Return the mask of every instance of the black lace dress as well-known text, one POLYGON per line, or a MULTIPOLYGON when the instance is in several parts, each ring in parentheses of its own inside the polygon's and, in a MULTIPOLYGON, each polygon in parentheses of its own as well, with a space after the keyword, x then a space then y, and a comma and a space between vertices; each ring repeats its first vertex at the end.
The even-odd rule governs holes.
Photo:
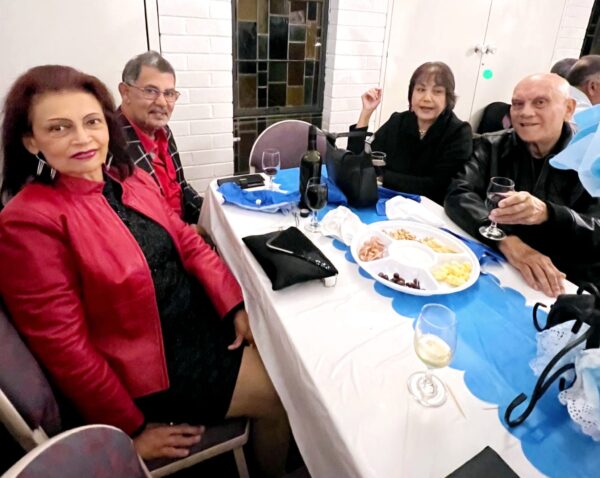
POLYGON ((164 391, 136 399, 136 403, 142 411, 147 422, 186 422, 196 424, 209 424, 223 419, 230 404, 241 362, 242 348, 232 351, 226 348, 236 338, 230 314, 224 320, 220 318, 201 284, 185 271, 171 237, 159 224, 123 205, 121 198, 121 186, 107 177, 103 193, 107 200, 138 242, 151 270, 160 317, 170 388, 164 391))

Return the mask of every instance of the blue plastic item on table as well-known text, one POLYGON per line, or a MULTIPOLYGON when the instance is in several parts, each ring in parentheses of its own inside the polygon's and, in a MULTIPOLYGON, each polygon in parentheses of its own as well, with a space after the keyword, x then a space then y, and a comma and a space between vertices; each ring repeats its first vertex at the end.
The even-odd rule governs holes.
MULTIPOLYGON (((502 425, 520 441, 525 456, 539 471, 551 477, 591 477, 600 476, 600 445, 580 431, 571 419, 566 408, 558 402, 558 383, 553 384, 539 402, 525 423, 515 428, 509 428, 503 419, 506 408, 520 392, 530 394, 537 379, 529 365, 530 360, 536 356, 536 331, 532 322, 532 307, 528 306, 523 295, 513 289, 501 287, 494 275, 482 273, 476 283, 468 289, 454 294, 425 297, 405 294, 386 287, 373 279, 359 267, 357 273, 365 280, 372 282, 375 292, 390 299, 392 309, 404 318, 416 319, 423 305, 433 302, 444 304, 456 313, 458 322, 458 341, 451 367, 465 372, 464 381, 471 393, 480 399, 498 405, 497 416, 502 425)), ((372 210, 354 210, 366 224, 380 220, 372 210)), ((344 252, 347 260, 355 263, 349 247, 338 241, 334 241, 334 246, 344 252)))
MULTIPOLYGON (((287 209, 291 205, 296 204, 300 201, 299 184, 299 168, 292 168, 279 171, 274 182, 279 185, 279 191, 275 190, 261 189, 241 189, 236 183, 225 183, 217 189, 223 196, 226 203, 234 204, 243 208, 263 212, 273 213, 283 209, 287 209)), ((327 178, 325 168, 323 168, 324 172, 323 176, 328 186, 328 204, 347 205, 347 200, 345 196, 333 182, 327 178)))
POLYGON ((575 115, 574 119, 577 126, 577 131, 568 146, 550 160, 550 164, 557 169, 571 169, 577 171, 580 181, 591 196, 600 197, 600 133, 599 129, 600 121, 600 105, 595 105, 575 115))
POLYGON ((241 189, 239 185, 231 182, 224 184, 217 189, 223 196, 226 203, 230 203, 246 209, 273 213, 279 210, 299 201, 299 195, 298 191, 285 193, 263 189, 257 190, 249 190, 241 189))

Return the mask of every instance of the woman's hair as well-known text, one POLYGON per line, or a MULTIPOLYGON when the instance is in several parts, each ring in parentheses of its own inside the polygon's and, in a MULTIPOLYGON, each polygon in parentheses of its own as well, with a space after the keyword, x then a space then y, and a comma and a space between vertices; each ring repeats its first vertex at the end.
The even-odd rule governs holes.
POLYGON ((37 177, 38 159, 26 149, 23 143, 23 137, 33 132, 30 117, 32 106, 35 96, 50 92, 79 91, 90 93, 97 99, 101 106, 107 123, 109 134, 109 152, 113 157, 111 165, 124 178, 132 174, 134 165, 126 150, 126 145, 121 128, 116 118, 115 107, 112 96, 106 86, 94 76, 85 74, 71 67, 56 65, 45 65, 32 68, 17 79, 7 94, 3 110, 4 116, 1 136, 3 164, 3 181, 0 190, 0 199, 4 204, 32 179, 51 183, 50 168, 45 167, 41 175, 37 177))
POLYGON ((452 110, 456 104, 455 83, 454 75, 448 65, 442 62, 428 62, 419 66, 414 72, 410 80, 408 92, 408 98, 409 106, 412 107, 411 102, 414 88, 417 82, 425 82, 431 78, 436 85, 445 87, 447 109, 452 110))

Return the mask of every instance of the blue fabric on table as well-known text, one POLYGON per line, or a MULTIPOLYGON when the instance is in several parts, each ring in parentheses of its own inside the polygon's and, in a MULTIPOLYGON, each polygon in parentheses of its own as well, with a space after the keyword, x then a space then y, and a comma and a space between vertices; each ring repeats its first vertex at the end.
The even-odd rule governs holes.
MULTIPOLYGON (((435 302, 445 305, 456 313, 459 325, 456 351, 451 367, 465 372, 464 378, 467 388, 479 399, 498 405, 497 415, 502 425, 520 441, 524 453, 530 462, 541 472, 551 477, 590 477, 599 475, 600 465, 600 455, 598 445, 591 437, 584 435, 571 419, 566 408, 560 404, 557 397, 559 392, 557 382, 547 391, 525 423, 515 428, 508 428, 503 418, 506 408, 519 393, 530 395, 537 378, 529 366, 530 360, 536 356, 536 331, 532 322, 532 307, 526 305, 525 298, 513 289, 501 287, 493 275, 483 273, 472 287, 454 294, 424 297, 405 294, 386 287, 373 279, 361 268, 356 269, 362 280, 369 280, 377 294, 391 299, 391 308, 399 314, 399 320, 416 319, 424 304, 435 302)), ((371 210, 354 210, 367 225, 378 220, 371 210)), ((354 263, 349 247, 338 241, 334 241, 334 246, 344 252, 347 260, 354 263)), ((527 403, 515 410, 515 417, 524 410, 527 403)))
POLYGON ((473 252, 479 261, 481 265, 489 262, 506 263, 506 258, 502 253, 486 245, 474 240, 467 238, 448 229, 444 228, 439 228, 442 230, 450 234, 464 242, 473 252))
POLYGON ((226 203, 231 203, 243 208, 257 211, 273 213, 299 201, 299 195, 298 191, 285 193, 263 189, 251 190, 241 189, 239 185, 231 182, 224 184, 217 189, 223 196, 226 203))
POLYGON ((577 131, 566 148, 551 159, 549 164, 558 169, 571 169, 577 171, 580 181, 591 196, 600 197, 600 105, 595 105, 576 114, 574 118, 577 127, 577 131))
MULTIPOLYGON (((279 185, 280 189, 286 191, 299 193, 299 168, 289 168, 291 169, 280 170, 277 175, 274 182, 279 185)), ((346 205, 348 204, 346 196, 344 194, 335 183, 328 178, 325 165, 322 166, 322 177, 324 177, 328 187, 328 204, 342 205, 346 205)))
POLYGON ((416 194, 404 193, 380 186, 379 185, 378 190, 379 199, 376 205, 376 211, 379 216, 386 216, 386 212, 385 205, 388 200, 392 198, 397 196, 401 196, 415 201, 421 203, 421 196, 416 194))
MULTIPOLYGON (((273 213, 283 209, 287 209, 290 205, 298 203, 300 199, 299 186, 299 168, 292 168, 279 171, 275 178, 274 182, 279 185, 279 191, 272 191, 265 189, 241 189, 237 184, 231 183, 225 183, 217 189, 223 196, 226 203, 234 204, 243 208, 263 212, 273 213)), ((326 169, 327 168, 323 167, 323 176, 328 186, 328 204, 343 205, 347 205, 347 200, 345 196, 342 192, 332 181, 327 178, 326 169)))

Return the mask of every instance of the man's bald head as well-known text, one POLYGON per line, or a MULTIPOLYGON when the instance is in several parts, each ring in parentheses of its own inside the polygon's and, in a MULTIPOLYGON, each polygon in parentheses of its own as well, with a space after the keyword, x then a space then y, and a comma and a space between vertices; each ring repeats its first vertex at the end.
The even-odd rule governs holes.
POLYGON ((570 120, 575 108, 575 101, 570 97, 568 81, 555 74, 547 73, 527 76, 516 85, 513 93, 511 109, 511 120, 516 133, 522 140, 530 145, 530 150, 537 156, 544 156, 549 153, 560 137, 564 123, 570 120))

